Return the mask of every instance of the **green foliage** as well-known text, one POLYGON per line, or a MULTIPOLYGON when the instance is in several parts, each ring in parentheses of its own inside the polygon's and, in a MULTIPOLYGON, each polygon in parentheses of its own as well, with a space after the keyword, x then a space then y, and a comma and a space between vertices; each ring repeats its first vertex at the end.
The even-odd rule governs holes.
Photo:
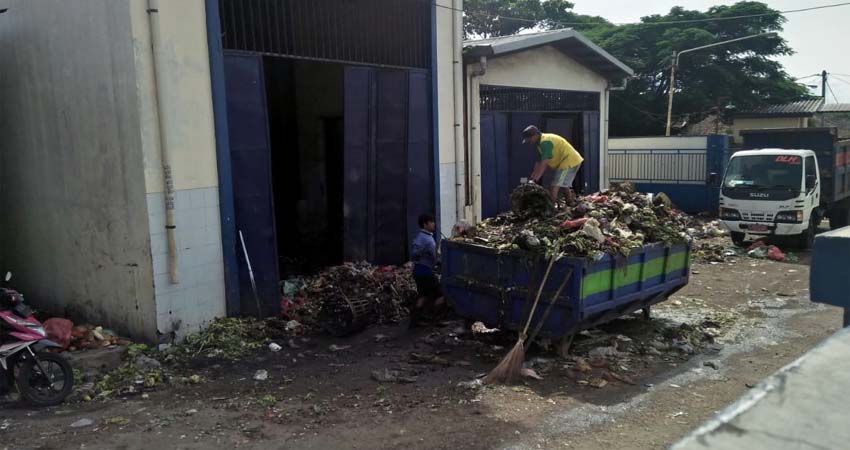
POLYGON ((267 407, 271 407, 277 404, 278 401, 276 397, 272 395, 266 395, 258 399, 258 403, 262 406, 267 407))
POLYGON ((237 360, 247 352, 257 349, 264 345, 267 338, 267 329, 264 322, 249 319, 231 318, 220 318, 215 320, 205 329, 198 333, 190 334, 181 345, 177 346, 172 352, 178 359, 189 359, 200 356, 230 360, 237 360))
POLYGON ((151 350, 147 345, 143 344, 139 344, 133 343, 128 346, 127 351, 127 355, 129 359, 134 360, 139 356, 148 354, 151 350))
MULTIPOLYGON (((636 71, 636 77, 630 80, 626 91, 612 93, 611 108, 611 135, 654 135, 662 133, 666 122, 666 112, 672 57, 674 52, 731 39, 767 32, 781 32, 786 19, 777 11, 760 2, 743 1, 730 5, 714 6, 703 12, 674 6, 668 14, 646 16, 637 24, 615 25, 600 18, 575 14, 572 3, 562 0, 524 0, 520 1, 470 0, 465 3, 466 16, 465 29, 467 36, 496 36, 512 34, 522 30, 564 28, 566 22, 636 71), (494 19, 497 15, 534 19, 530 22, 494 19), (729 20, 721 18, 759 15, 729 20), (700 22, 676 23, 663 23, 695 20, 700 22)), ((756 38, 689 53, 681 57, 675 83, 674 122, 697 122, 712 110, 731 104, 740 110, 806 98, 807 90, 788 75, 776 57, 792 54, 792 50, 781 36, 756 38)))

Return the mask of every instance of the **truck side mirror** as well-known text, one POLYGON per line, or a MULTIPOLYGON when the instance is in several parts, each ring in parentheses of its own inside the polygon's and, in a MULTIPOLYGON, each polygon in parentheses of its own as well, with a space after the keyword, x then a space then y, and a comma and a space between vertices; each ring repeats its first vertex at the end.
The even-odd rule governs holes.
POLYGON ((809 190, 814 189, 817 183, 817 176, 815 175, 807 175, 806 178, 806 189, 809 190))
POLYGON ((714 172, 710 172, 708 176, 708 184, 713 185, 715 185, 717 181, 718 175, 718 174, 714 172))

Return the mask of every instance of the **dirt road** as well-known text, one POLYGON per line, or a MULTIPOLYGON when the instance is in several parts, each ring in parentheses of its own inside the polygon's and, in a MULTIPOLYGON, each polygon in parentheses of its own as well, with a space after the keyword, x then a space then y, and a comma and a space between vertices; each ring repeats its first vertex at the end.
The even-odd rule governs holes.
POLYGON ((279 449, 558 449, 665 448, 741 395, 761 379, 805 352, 840 327, 840 311, 808 302, 808 266, 742 258, 732 263, 694 263, 691 284, 654 311, 654 319, 647 322, 637 316, 621 319, 577 338, 573 352, 578 358, 562 360, 541 352, 528 356, 543 380, 527 379, 520 387, 458 387, 492 368, 511 343, 509 335, 474 337, 457 329, 458 322, 410 333, 399 328, 372 329, 344 341, 319 338, 296 340, 277 354, 264 350, 236 364, 222 364, 186 369, 207 379, 201 385, 174 387, 140 396, 37 410, 10 403, 0 412, 0 449, 198 449, 221 448, 279 449), (81 419, 90 419, 93 425, 76 428, 70 426, 81 419), (253 380, 257 369, 269 373, 266 381, 253 380), (684 334, 697 340, 682 341, 684 334))

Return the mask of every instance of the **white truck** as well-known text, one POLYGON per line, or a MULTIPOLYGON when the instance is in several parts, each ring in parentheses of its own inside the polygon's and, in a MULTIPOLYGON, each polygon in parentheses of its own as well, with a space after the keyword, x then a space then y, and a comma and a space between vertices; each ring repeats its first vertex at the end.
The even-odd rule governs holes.
POLYGON ((733 242, 737 245, 743 245, 748 236, 772 236, 793 238, 797 247, 810 248, 813 242, 816 229, 824 218, 828 218, 832 229, 847 226, 850 221, 850 172, 848 168, 848 143, 838 141, 835 129, 827 128, 748 130, 742 132, 745 150, 734 152, 727 165, 720 191, 720 217, 724 226, 730 231, 733 242))

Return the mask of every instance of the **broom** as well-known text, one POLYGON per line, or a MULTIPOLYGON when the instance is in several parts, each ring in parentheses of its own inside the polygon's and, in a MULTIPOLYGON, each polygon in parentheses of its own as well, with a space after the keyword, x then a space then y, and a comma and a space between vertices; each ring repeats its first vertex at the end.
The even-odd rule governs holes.
POLYGON ((525 355, 524 341, 527 337, 528 330, 541 296, 543 290, 555 261, 558 259, 559 252, 555 252, 551 257, 546 271, 540 284, 525 325, 523 331, 519 334, 517 342, 513 348, 489 374, 482 380, 484 384, 501 383, 511 384, 518 380, 521 376, 525 355))

